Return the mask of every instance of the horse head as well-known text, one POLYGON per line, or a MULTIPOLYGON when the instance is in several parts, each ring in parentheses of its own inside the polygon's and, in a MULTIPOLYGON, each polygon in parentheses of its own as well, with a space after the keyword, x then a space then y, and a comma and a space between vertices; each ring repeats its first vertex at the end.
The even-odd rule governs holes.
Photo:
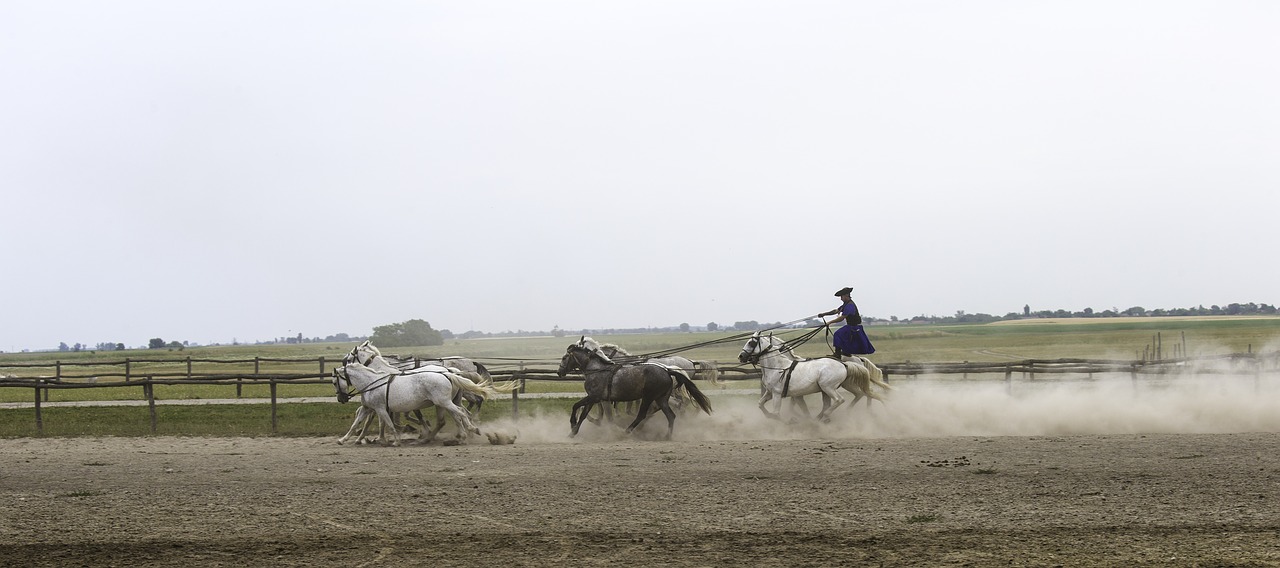
POLYGON ((774 344, 772 335, 761 337, 759 332, 755 332, 744 345, 738 357, 739 363, 757 363, 761 357, 773 348, 774 344))
POLYGON ((346 376, 345 366, 333 369, 333 377, 332 381, 336 394, 337 398, 340 403, 347 403, 351 398, 351 391, 353 387, 349 378, 346 376), (347 387, 345 390, 341 384, 346 383, 347 387))
POLYGON ((576 370, 586 371, 589 363, 593 358, 599 359, 603 363, 607 365, 613 364, 610 359, 598 351, 582 346, 579 342, 568 346, 565 353, 562 357, 560 366, 558 370, 558 377, 564 378, 569 371, 576 370))

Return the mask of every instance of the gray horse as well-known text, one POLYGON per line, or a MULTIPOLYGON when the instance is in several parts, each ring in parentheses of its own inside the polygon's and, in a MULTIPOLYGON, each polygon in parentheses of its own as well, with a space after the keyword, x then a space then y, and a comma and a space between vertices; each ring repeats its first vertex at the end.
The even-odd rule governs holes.
POLYGON ((572 343, 562 358, 558 373, 562 377, 572 370, 581 370, 585 376, 584 385, 587 395, 572 406, 570 419, 571 436, 575 436, 591 408, 596 404, 604 402, 623 402, 641 400, 641 406, 634 421, 627 427, 626 432, 631 433, 648 417, 651 405, 655 403, 667 418, 668 424, 667 440, 671 437, 674 428, 675 412, 670 408, 669 400, 674 386, 679 385, 688 390, 690 396, 703 411, 710 414, 710 402, 682 370, 661 365, 648 363, 632 365, 620 365, 612 363, 598 352, 572 343))

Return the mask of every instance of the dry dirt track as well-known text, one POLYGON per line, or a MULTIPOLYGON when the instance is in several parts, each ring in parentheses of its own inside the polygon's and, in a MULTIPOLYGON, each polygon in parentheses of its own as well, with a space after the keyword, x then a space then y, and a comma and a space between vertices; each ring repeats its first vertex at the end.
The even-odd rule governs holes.
POLYGON ((226 566, 615 565, 722 565, 1280 566, 1280 433, 1236 434, 1122 435, 753 441, 535 441, 495 447, 476 439, 466 446, 353 447, 336 445, 331 438, 0 439, 0 566, 226 566))

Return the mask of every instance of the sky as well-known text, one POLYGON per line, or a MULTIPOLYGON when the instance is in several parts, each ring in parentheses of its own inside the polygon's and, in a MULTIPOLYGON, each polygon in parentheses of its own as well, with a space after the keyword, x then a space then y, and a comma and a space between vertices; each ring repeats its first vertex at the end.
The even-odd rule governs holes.
POLYGON ((61 343, 145 345, 150 338, 206 344, 369 333, 377 326, 417 319, 451 331, 566 330, 794 321, 839 306, 832 292, 849 285, 864 315, 882 318, 1067 309, 1160 308, 1279 302, 1280 264, 1270 255, 1280 193, 1280 6, 1270 1, 639 1, 525 2, 121 1, 4 0, 0 13, 0 350, 51 349, 61 343))

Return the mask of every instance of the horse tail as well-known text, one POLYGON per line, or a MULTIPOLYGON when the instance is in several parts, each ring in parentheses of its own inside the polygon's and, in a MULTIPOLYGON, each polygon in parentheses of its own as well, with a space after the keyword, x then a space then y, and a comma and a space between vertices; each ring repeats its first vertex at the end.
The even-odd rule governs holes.
POLYGON ((859 357, 859 358, 870 373, 870 381, 880 387, 886 390, 892 390, 892 387, 888 383, 883 380, 883 374, 880 368, 868 359, 864 357, 859 357))
POLYGON ((468 378, 454 373, 442 373, 447 377, 460 392, 466 392, 474 394, 483 399, 497 396, 499 393, 489 386, 477 384, 468 378))
POLYGON ((720 373, 717 364, 713 361, 694 361, 695 368, 698 368, 697 376, 708 380, 713 386, 720 386, 719 377, 720 373))
POLYGON ((694 401, 705 413, 710 414, 712 411, 710 403, 708 399, 697 387, 683 370, 679 369, 668 369, 669 374, 676 380, 678 385, 683 386, 694 401))

